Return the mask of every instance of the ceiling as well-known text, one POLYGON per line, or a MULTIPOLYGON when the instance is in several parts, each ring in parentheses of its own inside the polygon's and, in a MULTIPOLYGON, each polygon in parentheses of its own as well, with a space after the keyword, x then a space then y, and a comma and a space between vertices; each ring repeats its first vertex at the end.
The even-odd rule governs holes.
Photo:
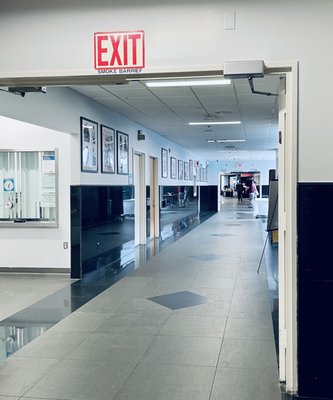
MULTIPOLYGON (((275 150, 278 146, 278 97, 253 94, 247 79, 234 79, 230 85, 216 86, 203 86, 148 88, 143 81, 130 81, 124 85, 76 86, 71 86, 71 88, 129 118, 144 127, 152 130, 162 136, 200 155, 201 158, 208 160, 260 160, 275 159, 275 150), (212 139, 244 139, 244 142, 207 143, 212 139), (240 125, 209 125, 213 121, 241 121, 240 125), (205 126, 191 126, 187 123, 197 121, 207 122, 205 126)), ((262 78, 253 79, 255 91, 269 92, 274 94, 278 93, 279 75, 266 75, 262 78)))

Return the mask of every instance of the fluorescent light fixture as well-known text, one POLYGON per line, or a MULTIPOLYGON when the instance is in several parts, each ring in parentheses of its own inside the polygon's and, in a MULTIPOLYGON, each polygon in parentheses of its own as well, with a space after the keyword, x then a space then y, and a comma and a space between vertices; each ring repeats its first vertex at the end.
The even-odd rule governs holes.
POLYGON ((216 141, 217 140, 211 139, 212 140, 208 139, 207 142, 210 143, 215 143, 216 141))
POLYGON ((219 143, 225 143, 240 142, 244 142, 247 140, 243 139, 217 139, 216 141, 219 143))
POLYGON ((149 87, 178 87, 201 86, 224 85, 229 85, 231 84, 231 80, 227 79, 202 79, 194 80, 178 79, 180 80, 176 80, 170 81, 172 80, 158 81, 149 81, 145 82, 145 85, 149 87))
POLYGON ((213 125, 234 125, 241 124, 241 121, 218 121, 210 122, 212 121, 208 121, 204 122, 189 122, 189 125, 193 126, 196 125, 204 125, 208 126, 213 125))

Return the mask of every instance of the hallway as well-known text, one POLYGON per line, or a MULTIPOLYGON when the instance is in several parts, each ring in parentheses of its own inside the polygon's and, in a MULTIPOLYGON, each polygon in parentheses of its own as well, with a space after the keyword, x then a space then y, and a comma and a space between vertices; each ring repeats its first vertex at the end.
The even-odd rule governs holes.
POLYGON ((221 213, 215 215, 184 236, 124 278, 54 326, 41 336, 17 352, 0 365, 0 400, 33 399, 120 400, 280 400, 277 364, 268 286, 265 265, 262 265, 260 274, 256 273, 263 246, 262 222, 254 217, 247 204, 237 205, 235 199, 225 199, 221 213))

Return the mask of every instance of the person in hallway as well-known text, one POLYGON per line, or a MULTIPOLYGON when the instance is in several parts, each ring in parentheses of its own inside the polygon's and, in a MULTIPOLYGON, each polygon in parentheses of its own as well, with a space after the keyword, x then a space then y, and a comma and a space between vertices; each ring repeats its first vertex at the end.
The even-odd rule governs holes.
POLYGON ((256 196, 257 198, 258 193, 256 185, 254 180, 252 178, 249 187, 249 195, 250 203, 249 207, 252 208, 254 207, 254 203, 256 196))
POLYGON ((240 180, 239 180, 236 186, 237 195, 238 201, 238 203, 242 202, 243 200, 244 187, 240 180))

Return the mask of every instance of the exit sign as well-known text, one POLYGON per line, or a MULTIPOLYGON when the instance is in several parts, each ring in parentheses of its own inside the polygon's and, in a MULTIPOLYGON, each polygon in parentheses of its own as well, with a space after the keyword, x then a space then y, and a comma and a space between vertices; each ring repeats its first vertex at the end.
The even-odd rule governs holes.
POLYGON ((139 69, 145 67, 145 56, 144 31, 140 30, 138 31, 104 32, 99 32, 94 34, 94 47, 95 69, 98 70, 124 70, 124 72, 131 72, 127 69, 139 69))

